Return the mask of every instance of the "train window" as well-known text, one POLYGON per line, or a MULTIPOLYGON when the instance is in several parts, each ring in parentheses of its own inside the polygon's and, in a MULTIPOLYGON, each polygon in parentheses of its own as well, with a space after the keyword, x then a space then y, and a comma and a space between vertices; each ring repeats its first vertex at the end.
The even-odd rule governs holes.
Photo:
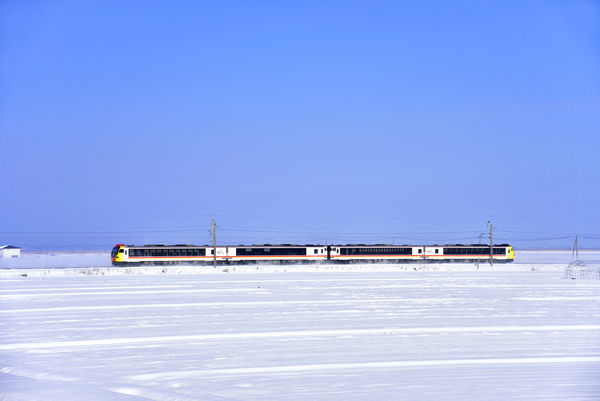
POLYGON ((418 252, 420 255, 422 253, 422 249, 419 249, 418 252))
MULTIPOLYGON (((263 255, 296 256, 307 255, 307 248, 303 247, 291 247, 287 248, 236 248, 236 256, 253 255, 263 255)), ((314 255, 319 253, 318 249, 313 249, 314 255)))
POLYGON ((342 255, 411 255, 413 252, 412 248, 405 247, 399 248, 332 248, 332 250, 338 252, 342 255))
POLYGON ((314 249, 314 254, 317 254, 318 252, 318 250, 316 249, 314 249))
POLYGON ((437 249, 435 249, 435 253, 438 254, 439 252, 439 250, 437 249))

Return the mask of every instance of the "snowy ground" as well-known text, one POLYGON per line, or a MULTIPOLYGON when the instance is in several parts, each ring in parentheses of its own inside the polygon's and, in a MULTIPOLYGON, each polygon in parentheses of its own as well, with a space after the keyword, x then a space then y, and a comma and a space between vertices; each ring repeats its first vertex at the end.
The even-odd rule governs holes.
MULTIPOLYGON (((515 259, 514 263, 519 264, 527 264, 531 263, 542 264, 547 264, 558 263, 567 264, 571 262, 573 257, 573 252, 570 250, 517 250, 515 253, 515 259)), ((600 261, 600 251, 596 250, 580 250, 578 254, 580 259, 588 261, 600 261)))
POLYGON ((560 271, 477 271, 465 272, 332 272, 316 271, 243 274, 218 272, 201 275, 176 274, 0 278, 0 400, 329 400, 600 400, 600 280, 564 280, 560 271))
POLYGON ((0 258, 0 269, 5 269, 9 268, 13 269, 46 268, 74 268, 107 266, 111 266, 110 251, 58 252, 22 252, 20 258, 0 258))

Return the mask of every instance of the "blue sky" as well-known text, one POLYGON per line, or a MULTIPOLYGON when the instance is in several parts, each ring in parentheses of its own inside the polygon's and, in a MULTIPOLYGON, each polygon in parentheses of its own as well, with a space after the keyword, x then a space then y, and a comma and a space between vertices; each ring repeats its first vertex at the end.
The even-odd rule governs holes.
POLYGON ((216 215, 220 243, 306 242, 429 243, 477 242, 491 215, 499 240, 520 247, 569 247, 578 233, 583 246, 600 248, 600 193, 598 153, 600 142, 600 7, 597 1, 480 1, 436 1, 220 2, 4 1, 0 6, 0 129, 2 185, 0 189, 0 242, 35 248, 104 248, 116 243, 207 243, 211 216, 216 215))

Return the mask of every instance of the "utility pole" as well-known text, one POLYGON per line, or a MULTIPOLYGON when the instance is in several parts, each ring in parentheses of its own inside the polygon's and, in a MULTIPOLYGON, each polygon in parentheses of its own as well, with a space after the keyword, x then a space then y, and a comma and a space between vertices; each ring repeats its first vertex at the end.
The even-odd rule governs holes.
MULTIPOLYGON (((482 242, 482 238, 484 235, 484 233, 480 233, 478 238, 479 240, 478 244, 481 244, 482 242)), ((478 257, 476 260, 476 267, 478 271, 479 267, 480 261, 478 257)))
POLYGON ((573 256, 577 257, 576 258, 575 260, 579 260, 578 253, 578 237, 576 234, 575 238, 573 250, 572 255, 572 259, 573 261, 573 256))
POLYGON ((488 223, 490 227, 490 265, 493 266, 493 225, 491 221, 491 219, 488 223))
POLYGON ((216 223, 213 215, 212 221, 212 225, 213 243, 213 263, 215 269, 216 267, 216 223))

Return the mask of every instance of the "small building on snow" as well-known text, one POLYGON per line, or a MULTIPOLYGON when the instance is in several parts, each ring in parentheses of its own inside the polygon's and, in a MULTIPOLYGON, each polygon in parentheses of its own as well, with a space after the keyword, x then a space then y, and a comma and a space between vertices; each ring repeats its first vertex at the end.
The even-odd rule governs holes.
POLYGON ((14 246, 10 245, 3 245, 5 246, 0 246, 0 258, 16 258, 20 257, 21 248, 19 247, 14 246))

